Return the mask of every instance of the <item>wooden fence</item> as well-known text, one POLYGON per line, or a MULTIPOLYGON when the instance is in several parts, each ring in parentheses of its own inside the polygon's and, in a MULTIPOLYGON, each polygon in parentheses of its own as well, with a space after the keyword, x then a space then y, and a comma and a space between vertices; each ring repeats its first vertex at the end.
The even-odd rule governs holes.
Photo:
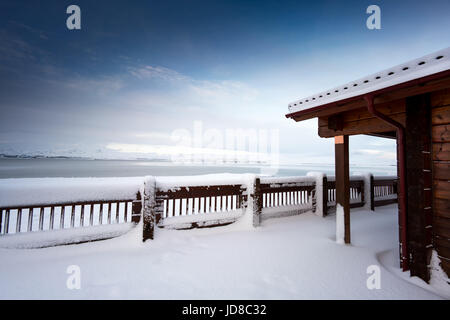
POLYGON ((371 182, 372 190, 371 195, 374 197, 371 200, 371 207, 373 211, 376 206, 381 206, 397 202, 397 180, 389 178, 379 178, 373 179, 373 176, 371 182))
POLYGON ((155 222, 161 227, 167 227, 179 229, 185 229, 225 225, 234 222, 245 205, 247 201, 247 196, 245 193, 246 187, 241 184, 233 184, 229 185, 197 186, 187 186, 177 187, 167 190, 156 189, 155 218, 155 222))
MULTIPOLYGON (((65 202, 6 207, 0 207, 0 239, 5 235, 88 228, 108 225, 129 224, 137 224, 144 217, 144 227, 147 231, 143 239, 152 238, 155 225, 161 228, 186 229, 221 226, 235 222, 251 205, 253 212, 253 224, 256 226, 266 219, 297 214, 311 210, 315 213, 319 208, 323 208, 322 216, 329 214, 335 205, 335 178, 324 176, 321 184, 313 177, 271 178, 257 178, 251 183, 233 183, 209 185, 178 185, 161 187, 156 183, 151 195, 141 194, 138 190, 134 199, 97 200, 78 202, 65 202), (144 201, 153 202, 146 205, 144 201), (319 205, 318 200, 324 201, 319 205), (146 225, 149 220, 150 226, 146 225)), ((366 206, 366 201, 370 201, 370 208, 396 202, 397 182, 393 177, 375 178, 371 177, 352 177, 350 184, 351 208, 366 206)), ((96 237, 89 237, 89 241, 107 238, 103 233, 96 237)))
POLYGON ((256 187, 254 191, 256 200, 256 214, 260 214, 260 218, 255 222, 271 218, 298 214, 310 210, 315 210, 315 179, 302 177, 295 178, 256 178, 256 187))
MULTIPOLYGON (((370 206, 371 210, 375 210, 375 207, 391 204, 397 202, 397 177, 373 177, 371 174, 367 183, 365 178, 357 176, 350 179, 350 207, 353 208, 361 207, 366 204, 366 200, 370 201, 370 206), (368 192, 364 189, 367 187, 369 188, 368 192), (367 193, 369 199, 365 199, 367 193)), ((324 194, 323 198, 324 206, 327 210, 324 215, 331 211, 335 210, 336 196, 336 189, 334 177, 324 177, 323 185, 327 187, 323 189, 324 194)))
MULTIPOLYGON (((364 179, 351 179, 350 182, 350 207, 355 208, 364 206, 365 202, 364 194, 365 194, 364 186, 365 182, 364 179)), ((332 180, 328 180, 325 185, 327 186, 326 191, 326 195, 327 197, 326 202, 326 206, 328 210, 335 208, 336 202, 336 185, 333 177, 332 180)), ((325 208, 325 203, 324 205, 325 208)), ((325 202, 325 198, 324 201, 325 202)))

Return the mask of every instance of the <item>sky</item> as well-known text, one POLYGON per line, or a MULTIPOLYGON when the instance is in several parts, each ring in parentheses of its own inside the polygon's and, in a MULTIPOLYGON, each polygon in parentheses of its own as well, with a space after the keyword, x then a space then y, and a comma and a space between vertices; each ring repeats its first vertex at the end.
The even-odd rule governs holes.
MULTIPOLYGON (((178 153, 210 154, 214 149, 227 150, 233 146, 227 133, 247 130, 271 146, 266 150, 277 151, 284 163, 334 163, 334 140, 318 138, 317 119, 297 123, 285 117, 290 102, 450 46, 450 1, 444 1, 189 1, 93 1, 75 0, 39 1, 1 0, 0 8, 0 153, 12 154, 21 152, 122 157, 143 156, 162 158, 178 153), (381 8, 381 30, 369 30, 366 26, 366 8, 373 3, 381 8), (81 8, 81 30, 68 30, 66 8, 73 3, 81 8)), ((350 163, 362 165, 395 165, 395 141, 365 136, 351 136, 350 141, 350 163)), ((248 143, 242 148, 251 153, 252 149, 248 143)))

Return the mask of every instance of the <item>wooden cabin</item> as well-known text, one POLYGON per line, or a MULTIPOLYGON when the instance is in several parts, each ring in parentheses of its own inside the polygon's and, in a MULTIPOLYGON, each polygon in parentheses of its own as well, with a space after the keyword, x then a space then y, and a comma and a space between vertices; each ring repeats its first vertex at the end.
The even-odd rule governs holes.
POLYGON ((360 134, 377 136, 397 140, 397 167, 399 187, 398 202, 399 220, 399 247, 401 268, 405 271, 410 270, 412 276, 417 276, 428 282, 430 278, 430 261, 433 250, 437 252, 440 266, 450 278, 450 48, 437 52, 300 100, 290 103, 287 117, 296 121, 318 118, 318 133, 321 138, 335 138, 335 157, 337 208, 336 220, 344 229, 342 242, 350 243, 349 172, 349 136, 360 134))

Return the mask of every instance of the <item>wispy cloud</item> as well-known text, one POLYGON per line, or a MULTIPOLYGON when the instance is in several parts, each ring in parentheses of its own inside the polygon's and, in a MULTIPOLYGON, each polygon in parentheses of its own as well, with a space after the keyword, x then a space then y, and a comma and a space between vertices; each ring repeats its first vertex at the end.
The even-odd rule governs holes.
POLYGON ((254 154, 249 152, 240 150, 233 150, 214 148, 205 148, 184 146, 164 145, 136 144, 131 144, 111 143, 106 146, 107 150, 108 149, 126 153, 156 154, 161 155, 193 154, 210 154, 215 155, 238 154, 245 155, 250 154, 254 154))
POLYGON ((10 21, 11 24, 20 28, 30 33, 35 35, 41 39, 48 40, 48 38, 47 34, 43 31, 39 29, 32 27, 23 23, 22 23, 15 21, 10 21))
POLYGON ((124 81, 119 77, 111 76, 113 77, 106 77, 92 78, 80 77, 70 78, 62 84, 67 88, 76 90, 87 91, 103 95, 120 90, 124 87, 124 81))
MULTIPOLYGON (((188 91, 189 98, 198 102, 221 103, 229 103, 231 99, 247 101, 254 101, 258 95, 258 90, 240 81, 228 80, 211 80, 197 79, 181 73, 175 70, 160 66, 150 66, 145 66, 128 68, 129 73, 133 76, 141 80, 148 80, 150 79, 165 82, 169 82, 178 86, 178 89, 188 91)), ((186 100, 186 95, 183 96, 186 100)))
POLYGON ((168 81, 192 81, 192 79, 174 70, 167 68, 159 66, 144 66, 139 68, 133 67, 128 68, 129 73, 134 76, 140 79, 150 79, 150 78, 168 81))
POLYGON ((372 149, 359 149, 357 150, 356 150, 355 154, 360 154, 365 155, 374 156, 381 159, 391 160, 395 160, 396 158, 396 153, 387 151, 372 149))

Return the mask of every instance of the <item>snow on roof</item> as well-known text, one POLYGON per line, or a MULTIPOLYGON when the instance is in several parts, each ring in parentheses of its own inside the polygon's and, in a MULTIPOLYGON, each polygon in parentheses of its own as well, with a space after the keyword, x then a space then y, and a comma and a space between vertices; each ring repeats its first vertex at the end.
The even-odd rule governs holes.
POLYGON ((290 113, 296 112, 345 99, 357 96, 416 79, 450 69, 450 47, 425 56, 376 73, 368 76, 311 96, 289 103, 288 108, 290 113))

